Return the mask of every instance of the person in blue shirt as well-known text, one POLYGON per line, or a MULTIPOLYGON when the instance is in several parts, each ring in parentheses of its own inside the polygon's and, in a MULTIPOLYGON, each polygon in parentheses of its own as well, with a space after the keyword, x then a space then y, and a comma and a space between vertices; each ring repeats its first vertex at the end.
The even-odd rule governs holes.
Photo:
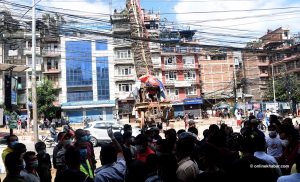
POLYGON ((278 182, 299 182, 300 180, 300 155, 299 151, 297 156, 296 163, 296 167, 297 173, 292 174, 279 177, 277 181, 278 182))
POLYGON ((264 115, 262 111, 260 109, 259 112, 257 114, 256 118, 260 121, 262 121, 264 117, 264 115))

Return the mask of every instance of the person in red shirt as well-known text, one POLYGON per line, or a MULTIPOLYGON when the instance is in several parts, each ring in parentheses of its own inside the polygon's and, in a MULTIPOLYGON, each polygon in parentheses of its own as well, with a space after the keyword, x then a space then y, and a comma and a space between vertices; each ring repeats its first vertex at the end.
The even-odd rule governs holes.
POLYGON ((147 157, 151 154, 155 154, 155 153, 148 145, 148 140, 147 136, 143 134, 139 134, 136 138, 136 142, 137 156, 137 160, 144 162, 146 162, 147 157))
POLYGON ((296 156, 297 158, 298 151, 300 151, 300 143, 298 139, 299 137, 299 132, 295 129, 293 125, 284 124, 279 128, 279 132, 280 138, 282 141, 283 147, 285 148, 281 157, 278 158, 278 163, 281 165, 288 165, 288 168, 281 168, 283 176, 284 175, 289 175, 291 171, 291 169, 293 165, 296 161, 296 156))

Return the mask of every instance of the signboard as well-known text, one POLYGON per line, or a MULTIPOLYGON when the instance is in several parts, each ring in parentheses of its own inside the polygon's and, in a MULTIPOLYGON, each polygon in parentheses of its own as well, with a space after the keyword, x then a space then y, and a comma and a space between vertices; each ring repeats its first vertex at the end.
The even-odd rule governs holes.
POLYGON ((8 56, 18 56, 18 50, 9 50, 8 52, 8 56))
POLYGON ((268 108, 271 112, 273 110, 278 110, 278 103, 266 103, 266 111, 268 108))
POLYGON ((196 97, 198 98, 188 98, 184 99, 184 104, 186 105, 199 104, 203 104, 203 99, 200 97, 196 97))
POLYGON ((10 115, 9 121, 8 125, 10 129, 17 129, 18 119, 18 114, 16 112, 12 112, 10 115))
POLYGON ((253 106, 254 109, 260 109, 260 104, 258 103, 254 103, 253 106))
POLYGON ((11 77, 11 104, 17 105, 17 88, 18 82, 17 84, 17 79, 13 77, 11 77))
POLYGON ((290 104, 288 103, 281 103, 282 109, 287 110, 291 109, 290 108, 290 104))
POLYGON ((0 110, 0 126, 3 126, 4 124, 3 117, 4 111, 1 107, 0 110))

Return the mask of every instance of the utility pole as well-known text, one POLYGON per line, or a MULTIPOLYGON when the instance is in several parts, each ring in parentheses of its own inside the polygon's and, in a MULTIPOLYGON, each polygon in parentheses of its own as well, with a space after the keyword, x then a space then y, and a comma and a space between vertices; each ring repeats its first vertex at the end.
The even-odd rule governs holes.
POLYGON ((234 64, 233 77, 234 75, 234 85, 233 89, 235 90, 233 90, 234 96, 234 101, 235 103, 234 108, 236 106, 237 100, 237 90, 236 92, 237 87, 237 83, 236 72, 236 68, 234 64))
POLYGON ((274 72, 274 68, 272 63, 271 65, 272 73, 272 77, 273 91, 273 98, 275 104, 276 102, 276 96, 275 83, 274 72))
POLYGON ((36 5, 35 0, 32 0, 32 101, 33 119, 34 138, 34 142, 37 143, 38 141, 38 134, 37 117, 37 102, 36 83, 36 20, 35 3, 36 5))
POLYGON ((112 15, 112 0, 109 0, 109 14, 112 15))

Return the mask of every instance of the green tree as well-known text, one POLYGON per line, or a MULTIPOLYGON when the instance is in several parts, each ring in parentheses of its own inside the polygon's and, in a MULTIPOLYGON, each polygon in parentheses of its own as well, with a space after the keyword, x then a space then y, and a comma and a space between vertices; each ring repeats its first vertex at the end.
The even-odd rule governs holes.
POLYGON ((58 35, 59 33, 60 27, 66 23, 66 22, 63 16, 57 13, 56 13, 53 15, 52 15, 48 13, 42 15, 42 20, 48 27, 48 31, 47 33, 51 35, 58 35))
POLYGON ((55 117, 56 113, 57 112, 59 108, 55 106, 54 105, 53 103, 56 99, 57 98, 58 90, 53 87, 53 85, 52 81, 45 79, 44 79, 42 83, 37 87, 37 103, 38 113, 39 115, 43 115, 47 118, 51 118, 55 117))
POLYGON ((10 11, 6 10, 2 10, 1 12, 0 10, 0 18, 1 16, 0 25, 0 31, 1 33, 5 32, 12 33, 18 30, 19 30, 19 23, 16 19, 15 20, 12 16, 10 11))
MULTIPOLYGON (((300 103, 300 84, 298 80, 297 82, 297 78, 295 75, 291 74, 287 74, 283 75, 279 75, 281 76, 275 78, 275 90, 276 100, 279 101, 288 102, 292 100, 298 103, 299 101, 300 103)), ((264 99, 269 101, 273 100, 273 83, 271 78, 268 84, 267 90, 265 94, 264 99)))

